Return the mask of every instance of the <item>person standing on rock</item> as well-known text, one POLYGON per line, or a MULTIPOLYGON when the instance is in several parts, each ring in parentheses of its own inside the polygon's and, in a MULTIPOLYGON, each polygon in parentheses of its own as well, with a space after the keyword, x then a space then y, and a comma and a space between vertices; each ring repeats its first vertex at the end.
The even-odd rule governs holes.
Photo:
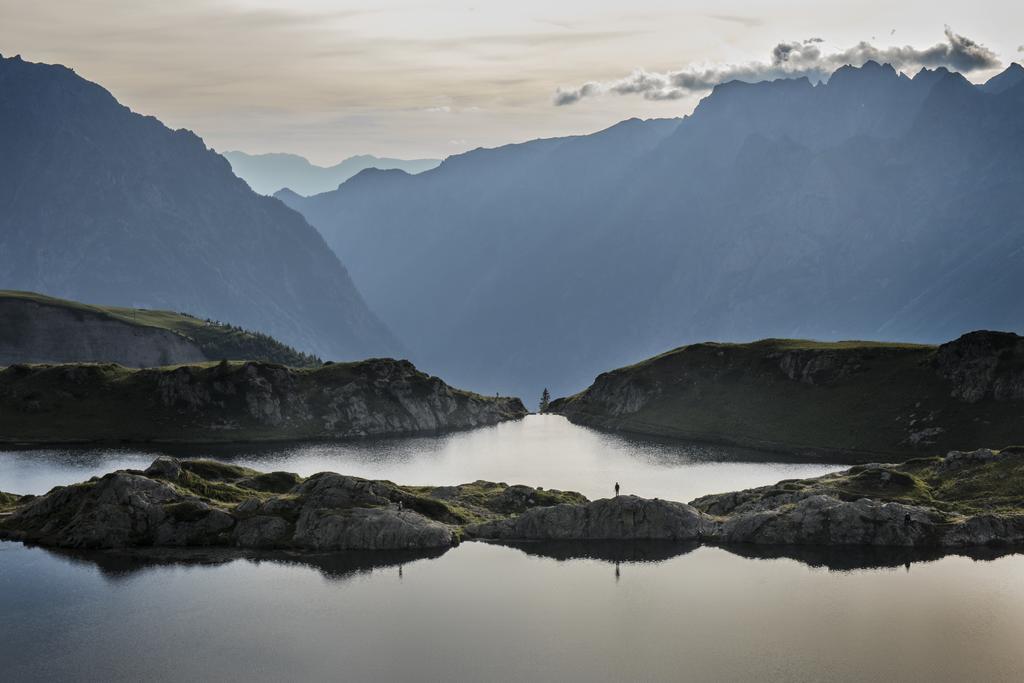
POLYGON ((617 482, 615 482, 614 487, 614 492, 616 497, 620 496, 619 495, 620 489, 620 484, 617 482))

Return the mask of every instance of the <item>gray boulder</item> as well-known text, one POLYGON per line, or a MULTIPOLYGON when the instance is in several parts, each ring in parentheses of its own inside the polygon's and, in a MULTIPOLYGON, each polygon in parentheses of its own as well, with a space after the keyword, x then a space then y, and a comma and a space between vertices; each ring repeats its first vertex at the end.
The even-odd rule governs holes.
POLYGON ((716 524, 708 517, 687 504, 657 499, 646 499, 633 496, 618 496, 581 505, 558 505, 530 510, 513 518, 473 525, 466 528, 467 535, 478 538, 512 540, 516 539, 531 540, 696 540, 713 531, 716 524))

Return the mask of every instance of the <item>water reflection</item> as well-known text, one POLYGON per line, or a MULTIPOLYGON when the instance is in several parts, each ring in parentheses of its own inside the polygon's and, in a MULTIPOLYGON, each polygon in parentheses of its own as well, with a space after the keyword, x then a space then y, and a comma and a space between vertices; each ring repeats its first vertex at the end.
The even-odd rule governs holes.
POLYGON ((437 436, 323 443, 104 449, 36 449, 0 452, 0 491, 40 494, 55 486, 69 484, 119 468, 145 468, 157 454, 216 458, 264 470, 287 470, 306 476, 325 470, 369 478, 384 478, 404 484, 421 485, 457 484, 481 479, 580 491, 592 499, 611 496, 615 482, 621 482, 623 493, 685 501, 707 494, 762 485, 788 478, 815 476, 842 468, 837 464, 809 462, 756 451, 644 439, 600 432, 572 424, 557 415, 534 415, 518 421, 466 432, 437 436))
POLYGON ((919 548, 852 546, 800 546, 739 544, 717 546, 726 551, 744 558, 769 560, 782 559, 794 560, 810 567, 842 572, 872 569, 888 569, 902 567, 909 570, 912 565, 935 562, 944 558, 954 556, 964 557, 977 561, 990 561, 1011 555, 1021 554, 1024 549, 1008 547, 983 547, 946 549, 940 548, 919 548))
POLYGON ((384 569, 395 568, 399 577, 403 577, 403 567, 416 561, 436 559, 448 552, 450 548, 416 550, 372 551, 353 551, 329 553, 302 553, 266 551, 246 551, 223 548, 158 548, 127 550, 72 550, 35 547, 70 564, 95 567, 105 578, 113 582, 128 579, 151 570, 170 568, 217 567, 236 562, 247 562, 256 566, 265 563, 314 569, 327 579, 334 581, 344 581, 384 569))
POLYGON ((981 554, 982 562, 955 555, 943 557, 874 554, 850 570, 848 561, 781 548, 767 559, 744 557, 745 548, 667 546, 663 544, 529 544, 515 548, 472 542, 433 557, 335 557, 185 558, 155 557, 129 562, 102 554, 57 554, 13 543, 0 543, 0 655, 5 680, 498 680, 950 680, 1018 680, 1024 663, 1018 635, 1024 631, 1024 557, 981 554), (897 562, 912 562, 909 575, 897 562))
MULTIPOLYGON (((306 553, 275 551, 251 551, 220 548, 174 548, 86 551, 25 546, 37 548, 70 564, 96 567, 108 580, 115 581, 156 569, 179 567, 214 567, 242 561, 257 565, 265 563, 314 569, 327 579, 341 581, 393 567, 398 578, 404 578, 404 566, 419 561, 435 560, 454 550, 449 548, 418 550, 386 551, 352 551, 329 553, 306 553)), ((811 568, 839 572, 901 568, 909 570, 912 565, 935 562, 947 557, 958 556, 977 561, 990 561, 1022 553, 1024 549, 1011 547, 986 547, 953 549, 843 546, 783 546, 735 544, 712 546, 746 560, 792 560, 811 568)), ((689 554, 702 547, 700 543, 668 541, 594 541, 477 541, 469 542, 514 549, 528 556, 563 562, 594 560, 614 566, 616 581, 621 577, 623 566, 663 563, 689 554)))

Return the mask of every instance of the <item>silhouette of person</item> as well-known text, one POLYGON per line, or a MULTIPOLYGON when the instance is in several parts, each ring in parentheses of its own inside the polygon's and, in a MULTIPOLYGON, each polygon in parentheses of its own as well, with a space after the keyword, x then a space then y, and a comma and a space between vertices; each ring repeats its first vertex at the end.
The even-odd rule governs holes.
POLYGON ((614 486, 614 490, 616 498, 619 494, 620 490, 620 486, 618 482, 616 482, 614 486))
POLYGON ((620 578, 620 566, 619 562, 615 562, 615 576, 616 582, 618 582, 620 578))

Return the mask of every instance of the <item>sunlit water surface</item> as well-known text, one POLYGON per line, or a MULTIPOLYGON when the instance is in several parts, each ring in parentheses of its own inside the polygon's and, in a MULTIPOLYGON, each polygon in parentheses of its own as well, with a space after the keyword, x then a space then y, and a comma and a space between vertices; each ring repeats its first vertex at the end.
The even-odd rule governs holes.
MULTIPOLYGON (((594 680, 1019 680, 1024 667, 1024 556, 974 558, 877 551, 869 554, 841 550, 721 548, 666 544, 526 544, 517 548, 469 542, 447 552, 409 554, 347 553, 322 556, 239 559, 217 555, 141 559, 103 554, 63 554, 0 541, 0 677, 4 680, 350 680, 357 681, 594 680)), ((557 417, 531 417, 525 421, 443 437, 265 449, 203 450, 175 454, 223 457, 262 469, 286 469, 303 474, 331 470, 413 484, 445 484, 486 479, 580 490, 592 498, 608 495, 615 480, 630 492, 679 500, 829 471, 837 465, 786 464, 756 453, 638 441, 577 428, 557 417)), ((0 490, 34 493, 121 467, 144 467, 156 453, 136 451, 35 451, 0 453, 0 490)))
POLYGON ((686 502, 701 495, 773 483, 781 479, 814 476, 842 468, 834 464, 785 463, 780 456, 719 447, 651 441, 610 434, 576 426, 561 417, 532 415, 520 421, 442 436, 354 441, 342 443, 263 446, 162 448, 150 452, 136 449, 68 450, 32 450, 0 452, 0 490, 23 494, 42 494, 54 486, 72 483, 120 468, 145 468, 160 452, 185 457, 213 457, 264 470, 288 470, 306 476, 322 471, 333 471, 369 478, 382 478, 409 485, 449 485, 481 479, 579 491, 592 498, 608 497, 618 480, 623 492, 686 502))

